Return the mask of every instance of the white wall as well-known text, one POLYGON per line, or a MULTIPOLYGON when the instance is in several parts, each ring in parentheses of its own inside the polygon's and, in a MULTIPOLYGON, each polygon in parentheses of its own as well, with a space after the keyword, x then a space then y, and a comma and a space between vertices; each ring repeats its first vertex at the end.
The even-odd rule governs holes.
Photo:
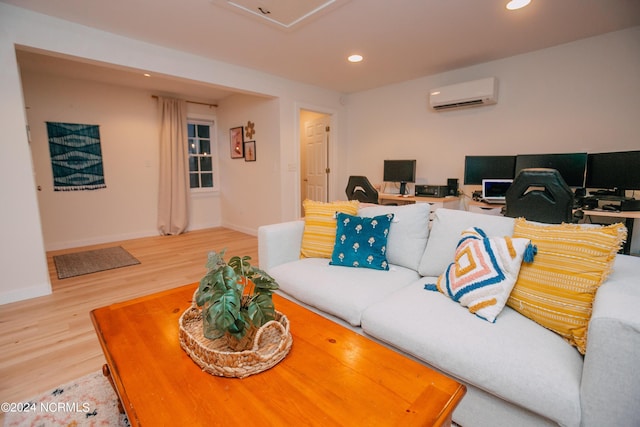
MULTIPOLYGON (((3 207, 0 211, 0 220, 8 230, 0 241, 0 269, 4 272, 0 284, 0 304, 49 293, 50 289, 34 179, 25 129, 26 125, 20 78, 15 57, 15 44, 76 57, 214 84, 248 93, 260 94, 278 99, 269 106, 275 114, 269 116, 275 120, 278 161, 270 163, 269 168, 280 168, 277 172, 254 178, 263 180, 261 188, 276 189, 270 203, 267 218, 277 217, 278 221, 299 217, 297 110, 300 103, 320 106, 334 111, 339 116, 345 112, 338 93, 290 81, 263 73, 105 32, 0 3, 0 92, 0 127, 4 130, 0 136, 0 185, 3 207)), ((227 210, 222 204, 222 222, 232 224, 242 229, 255 229, 258 222, 257 213, 246 214, 237 218, 224 216, 236 214, 235 208, 227 210)), ((242 192, 231 191, 223 193, 228 207, 246 203, 247 195, 242 192)), ((246 171, 264 172, 257 163, 246 171)), ((341 139, 346 138, 346 128, 342 127, 341 139)))
MULTIPOLYGON (((43 243, 30 154, 27 138, 24 107, 13 43, 7 43, 4 28, 0 33, 0 90, 2 96, 0 102, 0 120, 2 131, 0 138, 0 194, 2 206, 0 210, 0 221, 3 225, 2 236, 0 240, 0 304, 34 297, 51 293, 51 289, 43 243)), ((0 9, 0 28, 2 28, 2 13, 0 9)))
POLYGON ((265 98, 239 94, 224 99, 219 104, 219 147, 221 182, 221 200, 224 226, 251 234, 257 234, 257 229, 260 225, 279 222, 281 217, 281 207, 279 203, 282 189, 279 183, 281 168, 280 147, 279 100, 275 98, 265 98), (247 162, 243 159, 231 159, 230 153, 229 128, 241 126, 246 127, 248 121, 253 122, 255 133, 250 140, 245 134, 245 141, 255 140, 256 150, 256 162, 247 162))
MULTIPOLYGON (((158 141, 159 119, 156 100, 148 92, 117 86, 55 76, 39 72, 22 72, 22 81, 28 121, 31 129, 31 148, 34 164, 43 234, 46 250, 52 250, 147 236, 158 234, 157 225, 158 182, 159 172, 158 141), (54 191, 51 164, 46 127, 46 121, 99 125, 106 188, 92 191, 54 191)), ((191 206, 189 230, 221 225, 221 217, 217 193, 194 194, 191 206)), ((195 104, 187 104, 189 111, 198 110, 198 117, 204 117, 195 104)), ((210 112, 209 119, 216 119, 210 112)))
POLYGON ((349 96, 348 173, 367 175, 373 183, 381 183, 383 159, 417 158, 417 179, 419 183, 446 185, 447 178, 463 178, 465 155, 617 151, 640 149, 640 26, 630 29, 530 53, 355 94, 349 96), (436 113, 427 106, 429 89, 495 75, 499 82, 499 100, 497 105, 436 113))

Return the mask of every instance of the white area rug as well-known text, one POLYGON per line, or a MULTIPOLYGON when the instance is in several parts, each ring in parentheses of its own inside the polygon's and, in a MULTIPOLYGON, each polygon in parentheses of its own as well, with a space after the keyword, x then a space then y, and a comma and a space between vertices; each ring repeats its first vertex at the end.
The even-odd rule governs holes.
POLYGON ((55 427, 60 426, 71 427, 98 426, 129 427, 129 422, 126 416, 119 413, 118 408, 118 399, 108 380, 103 376, 100 370, 50 391, 20 403, 8 403, 14 407, 3 408, 5 415, 4 427, 55 427))

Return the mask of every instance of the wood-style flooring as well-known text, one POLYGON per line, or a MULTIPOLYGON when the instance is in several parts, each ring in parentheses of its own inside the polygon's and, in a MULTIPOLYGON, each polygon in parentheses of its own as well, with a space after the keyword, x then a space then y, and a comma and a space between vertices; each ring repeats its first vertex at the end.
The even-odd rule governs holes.
POLYGON ((227 249, 226 255, 250 255, 254 265, 258 263, 257 237, 224 228, 215 228, 190 232, 177 236, 159 236, 57 251, 46 253, 53 291, 50 295, 0 306, 0 402, 18 402, 100 369, 105 361, 91 322, 89 314, 92 309, 182 285, 197 282, 206 272, 205 265, 209 251, 227 249), (59 281, 52 256, 65 253, 120 245, 138 259, 142 264, 60 280, 59 281))

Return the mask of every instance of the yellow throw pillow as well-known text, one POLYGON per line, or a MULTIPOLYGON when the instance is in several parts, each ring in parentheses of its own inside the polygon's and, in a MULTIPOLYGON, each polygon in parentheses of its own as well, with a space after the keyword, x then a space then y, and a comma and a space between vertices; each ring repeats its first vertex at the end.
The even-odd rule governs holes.
POLYGON ((609 273, 616 255, 627 236, 627 228, 622 224, 597 227, 586 227, 574 224, 547 225, 529 222, 522 218, 515 220, 513 237, 530 239, 532 244, 537 246, 537 254, 533 263, 522 265, 517 281, 507 302, 508 306, 545 327, 557 333, 584 354, 586 350, 587 329, 592 312, 592 304, 597 290, 609 273))
POLYGON ((353 215, 357 215, 359 207, 359 201, 337 201, 329 203, 320 202, 309 200, 305 200, 303 204, 305 215, 305 223, 301 249, 301 258, 308 258, 314 257, 319 258, 331 258, 335 241, 336 231, 337 226, 336 221, 336 213, 339 212, 353 215))

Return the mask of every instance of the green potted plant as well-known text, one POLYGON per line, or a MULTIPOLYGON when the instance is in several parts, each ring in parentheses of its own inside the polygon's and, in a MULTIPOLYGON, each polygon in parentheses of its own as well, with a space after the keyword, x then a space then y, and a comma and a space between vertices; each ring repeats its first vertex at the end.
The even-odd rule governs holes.
POLYGON ((227 263, 224 259, 225 249, 218 253, 213 251, 208 254, 208 260, 206 266, 208 270, 205 276, 201 279, 195 295, 196 304, 202 308, 203 325, 205 337, 209 339, 217 339, 226 335, 229 340, 229 346, 238 352, 251 346, 256 330, 269 321, 275 319, 276 312, 272 299, 273 290, 278 289, 278 285, 272 277, 262 270, 250 264, 251 257, 245 256, 241 257, 237 256, 231 257, 227 263))

